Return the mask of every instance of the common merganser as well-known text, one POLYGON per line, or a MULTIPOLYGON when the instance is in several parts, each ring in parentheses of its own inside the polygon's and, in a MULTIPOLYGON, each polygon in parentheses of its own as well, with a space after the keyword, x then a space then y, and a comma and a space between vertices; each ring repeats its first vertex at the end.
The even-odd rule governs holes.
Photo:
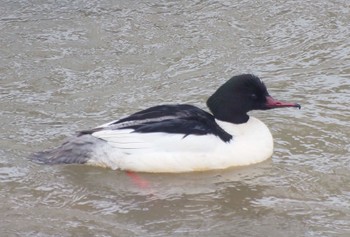
POLYGON ((252 110, 267 110, 275 108, 292 107, 302 108, 299 104, 282 102, 274 99, 270 96, 263 82, 256 76, 249 74, 242 74, 231 78, 219 88, 207 101, 207 105, 211 113, 205 111, 194 106, 186 104, 164 105, 155 106, 89 130, 81 131, 58 147, 53 149, 36 153, 31 156, 32 160, 38 163, 49 164, 85 164, 139 172, 166 172, 173 173, 222 169, 237 166, 249 165, 263 161, 271 157, 273 152, 273 138, 267 126, 259 120, 246 114, 252 110))

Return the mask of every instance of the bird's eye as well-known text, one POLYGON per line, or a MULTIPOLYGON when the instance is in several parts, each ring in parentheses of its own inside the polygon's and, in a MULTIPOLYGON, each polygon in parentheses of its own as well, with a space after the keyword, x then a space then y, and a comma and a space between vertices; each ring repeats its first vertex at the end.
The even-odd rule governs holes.
POLYGON ((251 94, 251 98, 254 100, 256 100, 258 98, 256 94, 251 94))

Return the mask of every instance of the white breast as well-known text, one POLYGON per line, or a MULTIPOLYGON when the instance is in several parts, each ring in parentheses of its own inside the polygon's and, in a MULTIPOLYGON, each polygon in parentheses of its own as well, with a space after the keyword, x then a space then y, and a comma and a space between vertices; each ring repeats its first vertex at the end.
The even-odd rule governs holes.
POLYGON ((114 169, 118 169, 145 172, 172 172, 170 173, 222 169, 234 166, 239 166, 253 164, 267 159, 272 156, 273 148, 273 140, 270 132, 266 125, 256 118, 250 117, 247 123, 238 125, 217 120, 216 122, 227 132, 231 134, 234 138, 229 142, 225 143, 218 137, 214 135, 189 135, 185 137, 181 134, 153 133, 133 133, 131 129, 109 130, 104 130, 91 134, 94 136, 102 139, 106 141, 105 146, 97 148, 93 157, 88 163, 92 165, 106 166, 114 169))

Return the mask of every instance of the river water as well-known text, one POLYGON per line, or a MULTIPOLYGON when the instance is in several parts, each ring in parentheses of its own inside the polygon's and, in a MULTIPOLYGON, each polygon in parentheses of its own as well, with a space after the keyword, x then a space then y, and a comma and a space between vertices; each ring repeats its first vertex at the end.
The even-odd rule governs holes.
POLYGON ((93 1, 89 0, 65 1, 12 1, 2 0, 0 4, 0 134, 0 236, 292 236, 350 236, 350 26, 350 4, 348 0, 296 1, 269 0, 223 1, 93 1), (268 125, 275 138, 275 151, 272 159, 256 165, 220 171, 178 174, 138 174, 150 184, 143 188, 135 184, 124 172, 85 166, 41 166, 30 162, 25 158, 32 152, 55 146, 78 130, 88 129, 152 105, 168 103, 190 103, 205 109, 206 98, 220 85, 232 76, 241 73, 253 73, 263 78, 274 98, 301 103, 302 110, 290 109, 252 112, 268 125))

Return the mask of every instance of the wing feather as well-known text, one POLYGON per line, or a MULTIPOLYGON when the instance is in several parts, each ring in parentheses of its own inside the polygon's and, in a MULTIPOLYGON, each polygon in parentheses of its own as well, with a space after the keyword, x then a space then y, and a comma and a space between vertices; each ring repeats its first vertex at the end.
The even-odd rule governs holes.
MULTIPOLYGON (((201 135, 212 134, 218 136, 225 142, 231 140, 232 136, 223 130, 215 121, 214 116, 207 112, 194 106, 185 104, 181 104, 177 105, 162 105, 149 108, 133 114, 129 116, 98 127, 92 130, 79 132, 82 134, 91 134, 102 139, 110 141, 112 143, 119 143, 122 139, 129 139, 129 137, 133 137, 132 139, 137 139, 130 135, 130 133, 153 133, 182 134, 183 138, 189 135, 201 135), (122 137, 124 133, 124 138, 122 137)), ((149 142, 143 141, 137 141, 141 144, 149 144, 149 142)))

